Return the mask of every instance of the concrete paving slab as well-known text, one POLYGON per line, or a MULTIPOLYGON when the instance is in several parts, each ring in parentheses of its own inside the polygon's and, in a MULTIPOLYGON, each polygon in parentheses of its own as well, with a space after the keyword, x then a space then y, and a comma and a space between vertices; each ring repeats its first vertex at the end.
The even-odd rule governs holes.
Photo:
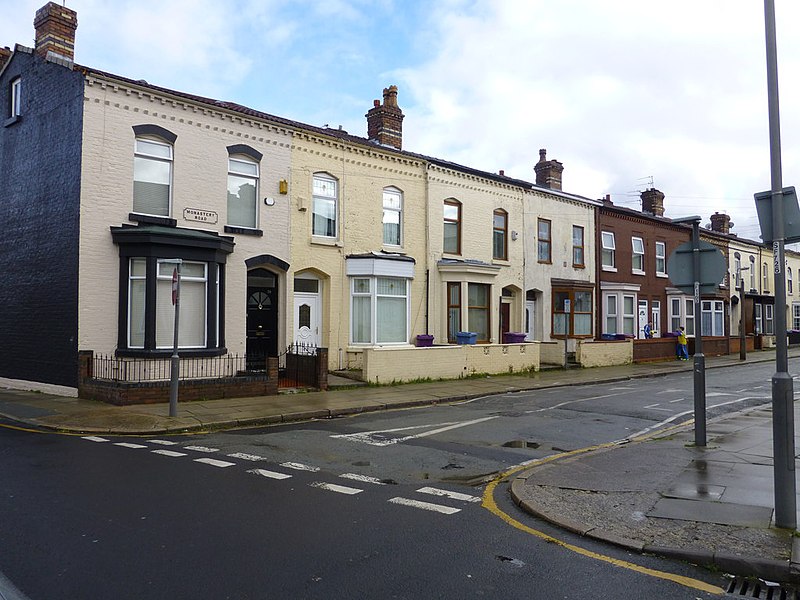
POLYGON ((651 510, 646 513, 648 517, 653 517, 729 525, 759 528, 769 528, 773 510, 764 507, 718 502, 711 502, 670 498, 661 498, 651 510))
POLYGON ((691 500, 720 500, 726 488, 724 486, 710 485, 698 483, 685 482, 681 482, 672 487, 664 493, 664 497, 675 498, 679 498, 691 500))

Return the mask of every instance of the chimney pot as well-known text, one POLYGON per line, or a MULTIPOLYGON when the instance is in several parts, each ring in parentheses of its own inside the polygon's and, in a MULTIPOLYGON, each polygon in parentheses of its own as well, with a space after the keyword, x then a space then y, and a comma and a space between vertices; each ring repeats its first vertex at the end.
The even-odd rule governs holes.
POLYGON ((77 26, 77 13, 65 6, 61 6, 54 2, 50 2, 35 12, 34 24, 35 30, 35 53, 45 59, 50 52, 60 57, 73 61, 74 57, 75 33, 77 26))
POLYGON ((712 231, 728 234, 733 224, 730 220, 730 216, 723 213, 715 212, 711 217, 711 227, 712 231))
POLYGON ((546 160, 546 149, 540 149, 539 154, 540 158, 538 163, 535 164, 534 169, 536 176, 536 184, 542 186, 558 190, 562 190, 562 179, 563 165, 558 160, 546 160))
POLYGON ((499 175, 501 176, 505 176, 505 174, 504 170, 500 169, 502 170, 499 170, 499 175))
POLYGON ((664 203, 663 203, 665 196, 662 192, 654 188, 650 188, 640 193, 642 204, 642 212, 656 216, 663 217, 664 213, 664 203))
POLYGON ((369 140, 385 146, 389 146, 402 150, 402 122, 404 118, 402 110, 398 107, 397 100, 398 88, 394 84, 383 90, 383 105, 376 99, 373 106, 366 115, 368 130, 367 135, 369 140))

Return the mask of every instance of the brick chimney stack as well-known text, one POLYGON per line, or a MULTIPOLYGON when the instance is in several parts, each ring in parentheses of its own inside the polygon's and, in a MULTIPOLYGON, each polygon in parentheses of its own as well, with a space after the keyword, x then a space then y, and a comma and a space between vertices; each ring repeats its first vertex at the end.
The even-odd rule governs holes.
POLYGON ((74 61, 75 32, 77 28, 77 12, 53 2, 50 2, 37 11, 34 18, 35 36, 35 53, 44 58, 51 52, 62 58, 74 61))
POLYGON ((712 231, 726 234, 730 233, 730 229, 735 225, 731 221, 729 215, 722 213, 715 212, 710 218, 711 220, 711 227, 712 231))
POLYGON ((642 212, 656 216, 663 217, 664 215, 664 193, 654 188, 650 188, 641 192, 642 212))
POLYGON ((402 149, 402 122, 405 116, 397 103, 398 88, 394 84, 383 90, 383 105, 378 99, 374 100, 374 106, 366 114, 368 129, 368 139, 382 145, 402 149))
POLYGON ((563 165, 559 161, 546 159, 546 149, 539 149, 539 155, 540 157, 538 163, 533 167, 536 175, 536 184, 542 186, 552 189, 558 190, 562 190, 562 179, 563 165))

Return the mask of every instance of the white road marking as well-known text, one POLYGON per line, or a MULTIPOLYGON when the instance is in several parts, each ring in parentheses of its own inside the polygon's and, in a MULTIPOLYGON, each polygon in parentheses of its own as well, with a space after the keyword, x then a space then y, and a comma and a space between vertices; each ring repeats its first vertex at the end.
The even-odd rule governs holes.
POLYGON ((95 442, 106 442, 110 441, 108 439, 96 436, 85 436, 80 439, 82 439, 95 442))
POLYGON ((287 479, 292 477, 292 475, 271 471, 263 469, 251 469, 246 472, 269 478, 278 480, 287 479))
POLYGON ((585 398, 566 401, 557 404, 552 406, 531 410, 525 411, 525 414, 542 412, 555 409, 569 404, 582 402, 586 402, 592 400, 607 398, 612 397, 617 397, 619 394, 604 394, 585 398))
POLYGON ((185 456, 188 454, 170 450, 162 449, 157 449, 150 452, 162 455, 173 457, 178 457, 185 456))
POLYGON ((665 394, 670 393, 681 392, 684 390, 678 389, 665 389, 667 390, 662 390, 658 392, 655 393, 657 394, 665 394))
POLYGON ((323 489, 334 492, 344 494, 351 495, 355 495, 364 491, 361 489, 321 482, 316 482, 309 484, 312 487, 323 489))
POLYGON ((338 476, 341 478, 344 478, 373 484, 378 485, 384 485, 386 484, 377 478, 359 474, 349 473, 345 473, 338 476))
POLYGON ((655 408, 660 405, 658 404, 660 403, 656 403, 651 405, 645 406, 642 408, 646 409, 665 412, 672 412, 672 410, 671 409, 663 408, 655 408))
POLYGON ((466 494, 429 487, 424 487, 417 490, 417 492, 431 495, 447 497, 451 499, 467 502, 481 502, 481 498, 466 494))
POLYGON ((255 462, 256 461, 260 461, 267 460, 266 458, 255 455, 243 453, 233 453, 226 456, 234 458, 251 461, 255 462))
POLYGON ((157 444, 166 446, 177 445, 177 442, 170 441, 166 440, 152 439, 153 440, 148 440, 149 443, 157 444))
POLYGON ((496 415, 462 422, 450 422, 406 427, 393 429, 362 432, 351 434, 342 434, 330 436, 333 438, 339 438, 381 447, 395 444, 418 438, 426 437, 454 429, 468 426, 495 419, 500 417, 500 415, 496 415), (394 438, 387 437, 382 434, 426 428, 428 427, 437 427, 437 428, 417 434, 394 438))
POLYGON ((435 512, 446 514, 454 514, 461 511, 461 509, 430 503, 399 497, 388 499, 388 502, 435 512))
POLYGON ((202 446, 184 446, 185 449, 194 451, 210 453, 218 452, 220 450, 215 448, 210 448, 202 446))
POLYGON ((716 392, 706 392, 706 397, 724 396, 728 396, 733 395, 732 393, 716 392))
POLYGON ((137 449, 146 448, 147 446, 139 444, 122 442, 120 442, 113 444, 115 445, 128 448, 137 449))
POLYGON ((685 400, 686 399, 682 397, 674 400, 670 400, 669 403, 677 403, 685 400))
POLYGON ((200 458, 193 461, 206 464, 213 466, 224 468, 225 467, 234 466, 236 463, 229 462, 215 459, 207 458, 200 458))
POLYGON ((307 465, 300 463, 290 462, 281 463, 281 466, 292 469, 297 470, 304 471, 317 472, 321 469, 318 467, 307 465))

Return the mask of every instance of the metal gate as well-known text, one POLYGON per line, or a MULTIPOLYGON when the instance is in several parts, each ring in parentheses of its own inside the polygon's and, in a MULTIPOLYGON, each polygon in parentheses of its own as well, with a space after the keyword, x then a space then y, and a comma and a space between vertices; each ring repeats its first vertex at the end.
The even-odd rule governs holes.
POLYGON ((296 343, 289 346, 284 352, 279 355, 279 388, 293 388, 302 387, 319 388, 319 354, 316 345, 296 343))

